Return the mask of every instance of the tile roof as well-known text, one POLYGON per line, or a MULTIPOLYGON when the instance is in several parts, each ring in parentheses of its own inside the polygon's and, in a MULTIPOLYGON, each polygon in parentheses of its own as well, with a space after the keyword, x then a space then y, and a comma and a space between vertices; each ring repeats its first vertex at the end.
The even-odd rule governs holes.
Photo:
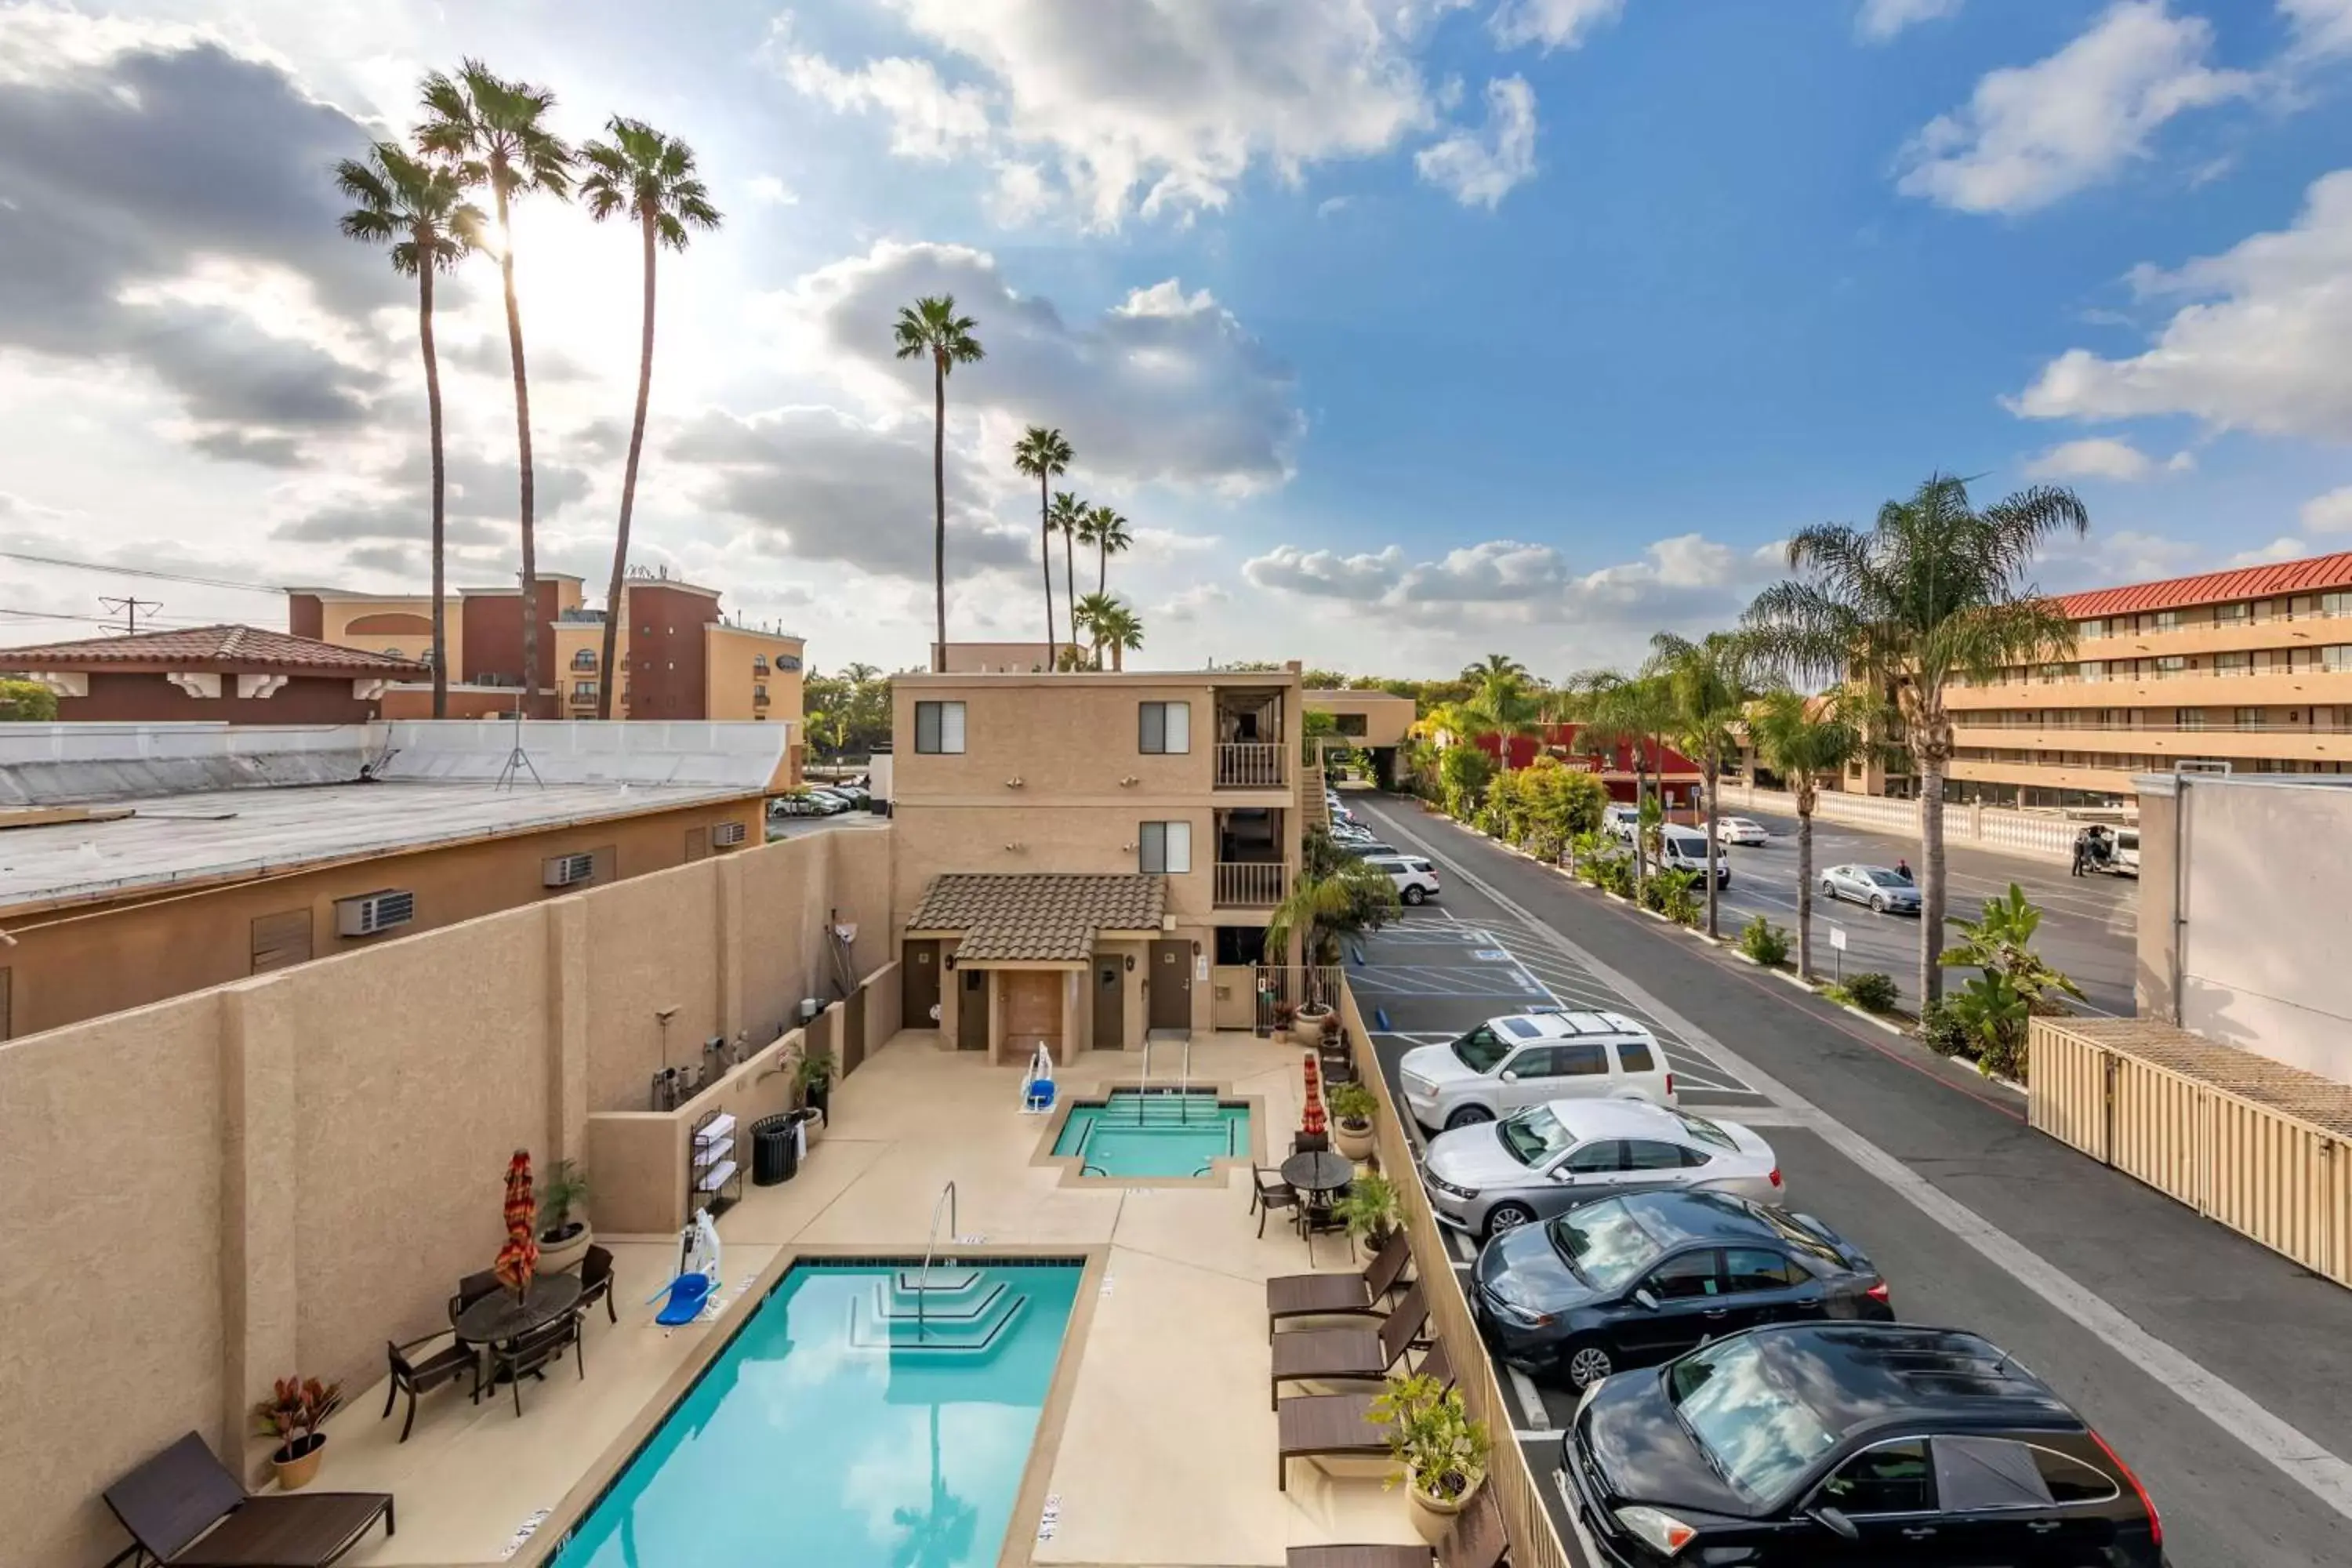
POLYGON ((2072 618, 2099 617, 2305 593, 2352 588, 2352 552, 2081 593, 2063 596, 2058 601, 2063 613, 2072 618))
POLYGON ((314 671, 323 674, 428 679, 430 667, 424 662, 250 626, 227 624, 0 649, 0 667, 77 670, 119 666, 214 667, 248 671, 314 671))
POLYGON ((913 931, 964 931, 953 955, 961 962, 1038 963, 1081 963, 1092 955, 1097 931, 1160 930, 1166 909, 1163 879, 1145 874, 947 874, 933 879, 907 928, 913 931))

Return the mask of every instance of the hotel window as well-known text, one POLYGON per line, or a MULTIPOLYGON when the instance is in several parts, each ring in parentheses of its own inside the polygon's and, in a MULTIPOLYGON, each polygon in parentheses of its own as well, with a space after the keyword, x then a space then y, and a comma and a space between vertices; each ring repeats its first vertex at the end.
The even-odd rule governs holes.
POLYGON ((2343 645, 2335 645, 2319 649, 2322 667, 2328 671, 2338 672, 2352 670, 2352 646, 2343 645))
POLYGON ((2333 617, 2352 614, 2352 593, 2336 592, 2319 595, 2319 615, 2333 617))
POLYGON ((2189 668, 2188 658, 2181 656, 2164 656, 2154 660, 2156 675, 2170 675, 2185 673, 2189 668))
POLYGON ((2234 726, 2241 730, 2252 730, 2265 727, 2267 710, 2257 707, 2239 707, 2234 711, 2234 726))
POLYGON ((2080 678, 2084 682, 2104 682, 2107 676, 2107 666, 2105 660, 2084 660, 2078 667, 2080 678))
POLYGON ((2151 616, 2144 617, 2150 625, 2146 628, 2159 632, 2178 631, 2181 624, 2180 614, 2178 610, 2165 610, 2154 613, 2151 616))
POLYGON ((592 700, 595 698, 597 691, 596 682, 583 681, 575 681, 572 690, 572 697, 577 700, 592 700))
POLYGON ((2233 625, 2248 623, 2252 619, 2252 605, 2251 602, 2240 602, 2216 605, 2213 613, 2216 625, 2233 625))
POLYGON ((2205 710, 2200 708, 2177 708, 2175 711, 2175 729, 2179 731, 2200 731, 2206 727, 2205 710))
POLYGON ((2218 653, 2214 658, 2214 673, 2222 676, 2250 676, 2252 672, 2252 655, 2246 651, 2218 653))
POLYGON ((1139 705, 1139 752, 1148 754, 1181 754, 1189 752, 1189 702, 1145 702, 1139 705))
POLYGON ((2105 618, 2095 618, 2080 622, 2078 628, 2078 637, 2084 638, 2099 638, 2108 636, 2108 621, 2105 618))
POLYGON ((1139 870, 1144 873, 1180 874, 1191 871, 1191 823, 1187 821, 1141 822, 1139 830, 1139 870))
POLYGON ((919 754, 961 754, 965 750, 965 704, 961 701, 919 701, 915 704, 916 750, 919 754))

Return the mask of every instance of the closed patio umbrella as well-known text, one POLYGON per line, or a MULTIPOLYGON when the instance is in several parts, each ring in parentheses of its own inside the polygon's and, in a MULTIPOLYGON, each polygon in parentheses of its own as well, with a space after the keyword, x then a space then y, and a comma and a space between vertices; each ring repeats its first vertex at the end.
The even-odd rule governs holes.
POLYGON ((504 1218, 508 1238, 497 1256, 493 1270, 499 1279, 513 1291, 519 1302, 526 1297, 535 1277, 539 1255, 536 1235, 536 1205, 529 1151, 518 1148, 511 1158, 505 1181, 504 1218))

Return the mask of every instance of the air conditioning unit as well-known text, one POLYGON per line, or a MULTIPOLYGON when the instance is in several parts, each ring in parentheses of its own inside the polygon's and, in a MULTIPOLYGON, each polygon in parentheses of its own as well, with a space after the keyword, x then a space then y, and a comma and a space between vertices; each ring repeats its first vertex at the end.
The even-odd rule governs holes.
POLYGON ((589 883, 594 879, 594 859, 592 853, 581 853, 550 858, 543 862, 542 885, 547 888, 565 888, 589 883))
POLYGON ((338 934, 349 937, 373 935, 412 922, 415 912, 415 894, 408 890, 385 890, 336 901, 338 934))
POLYGON ((745 826, 738 820, 713 825, 710 833, 710 841, 714 847, 722 847, 739 846, 745 841, 747 831, 745 826))

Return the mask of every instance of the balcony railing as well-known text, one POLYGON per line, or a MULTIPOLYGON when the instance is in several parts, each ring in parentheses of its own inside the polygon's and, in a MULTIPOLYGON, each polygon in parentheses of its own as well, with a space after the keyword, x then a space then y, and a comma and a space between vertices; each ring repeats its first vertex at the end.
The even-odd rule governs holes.
POLYGON ((1242 742, 1217 745, 1215 785, 1219 787, 1249 788, 1280 788, 1286 781, 1286 746, 1276 743, 1242 742))
POLYGON ((1215 865, 1214 900, 1216 907, 1236 909, 1271 909, 1281 903, 1286 892, 1287 866, 1278 862, 1220 862, 1215 865))

